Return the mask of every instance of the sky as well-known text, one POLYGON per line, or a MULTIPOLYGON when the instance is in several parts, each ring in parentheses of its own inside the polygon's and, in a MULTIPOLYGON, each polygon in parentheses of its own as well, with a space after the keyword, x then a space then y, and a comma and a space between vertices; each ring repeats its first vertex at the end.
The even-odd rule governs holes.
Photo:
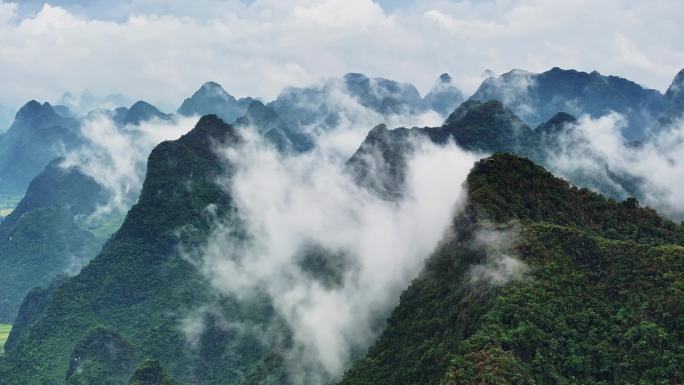
POLYGON ((142 0, 104 1, 53 0, 49 2, 26 0, 17 3, 0 1, 0 105, 16 109, 30 99, 55 102, 67 91, 77 96, 86 90, 99 97, 118 92, 132 100, 145 99, 171 113, 206 80, 218 81, 232 95, 273 99, 285 86, 313 84, 323 78, 357 72, 413 83, 424 94, 442 72, 449 72, 466 95, 477 89, 486 68, 500 74, 516 67, 538 73, 556 66, 625 77, 663 92, 684 62, 684 24, 680 23, 684 8, 682 0, 643 1, 623 0, 490 0, 472 1, 426 0, 421 1, 321 0, 315 1, 243 0, 142 0))

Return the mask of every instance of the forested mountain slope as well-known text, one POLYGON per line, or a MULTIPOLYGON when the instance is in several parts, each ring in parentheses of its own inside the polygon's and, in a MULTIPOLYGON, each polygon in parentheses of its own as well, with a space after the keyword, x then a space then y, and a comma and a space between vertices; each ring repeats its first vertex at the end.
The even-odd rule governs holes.
POLYGON ((25 294, 35 287, 48 285, 59 274, 76 274, 80 268, 98 252, 109 234, 98 234, 90 230, 86 224, 88 216, 106 199, 104 190, 91 178, 84 175, 76 168, 62 168, 60 164, 62 160, 58 158, 49 164, 30 184, 25 195, 19 203, 15 210, 0 223, 0 264, 3 268, 3 278, 0 282, 0 322, 13 323, 25 294))
POLYGON ((201 119, 193 130, 176 141, 162 142, 149 157, 147 175, 139 201, 129 212, 119 231, 107 242, 98 256, 78 274, 47 293, 36 292, 26 300, 19 315, 24 325, 11 335, 12 342, 0 363, 0 384, 113 384, 126 383, 139 363, 148 358, 155 358, 173 375, 186 382, 216 384, 232 381, 245 381, 244 377, 256 370, 264 351, 255 336, 239 335, 211 325, 212 314, 199 314, 209 319, 195 342, 189 342, 182 328, 183 321, 203 306, 210 305, 235 320, 268 316, 268 308, 261 305, 239 307, 229 300, 219 300, 195 267, 184 256, 178 245, 190 248, 197 247, 204 241, 216 217, 230 217, 231 199, 216 183, 216 177, 230 172, 212 149, 215 144, 235 145, 241 140, 234 129, 211 114, 201 119))
POLYGON ((571 384, 681 383, 684 379, 681 363, 684 359, 684 228, 660 217, 651 209, 638 207, 636 200, 616 202, 584 189, 574 188, 525 159, 503 153, 478 162, 468 178, 469 204, 466 213, 454 220, 454 235, 428 261, 424 272, 403 294, 399 305, 393 312, 381 337, 346 374, 341 384, 571 384))

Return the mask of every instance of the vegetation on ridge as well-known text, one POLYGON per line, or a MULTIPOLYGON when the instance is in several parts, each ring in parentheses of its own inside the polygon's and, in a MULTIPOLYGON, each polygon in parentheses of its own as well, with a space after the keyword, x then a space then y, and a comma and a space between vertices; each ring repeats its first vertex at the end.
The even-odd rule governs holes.
POLYGON ((660 217, 650 209, 637 207, 636 201, 614 202, 590 191, 573 188, 527 160, 503 153, 478 162, 468 179, 470 205, 465 213, 454 222, 460 236, 444 245, 428 262, 425 271, 403 294, 381 337, 346 374, 341 384, 543 384, 587 384, 682 383, 684 376, 680 363, 684 361, 684 228, 660 217), (517 222, 522 226, 516 241, 506 252, 524 263, 526 274, 499 286, 476 279, 471 266, 487 263, 489 257, 473 242, 482 221, 517 222))

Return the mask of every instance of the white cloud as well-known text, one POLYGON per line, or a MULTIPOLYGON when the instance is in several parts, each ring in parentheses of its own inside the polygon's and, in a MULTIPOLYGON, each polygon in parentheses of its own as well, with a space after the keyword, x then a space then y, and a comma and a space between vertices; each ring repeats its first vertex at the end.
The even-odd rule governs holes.
POLYGON ((111 213, 124 214, 137 199, 145 176, 147 159, 153 148, 162 141, 176 139, 193 128, 197 121, 197 117, 179 118, 172 122, 154 119, 150 121, 142 122, 138 125, 130 125, 120 128, 105 114, 95 114, 81 123, 81 133, 86 143, 78 149, 64 155, 63 167, 77 166, 82 172, 95 180, 109 192, 109 201, 94 213, 94 217, 111 213))
POLYGON ((440 72, 450 72, 461 87, 473 92, 484 69, 489 68, 500 73, 516 67, 540 72, 556 65, 629 77, 643 84, 663 90, 684 61, 684 41, 678 38, 684 30, 677 15, 684 14, 684 4, 677 0, 664 0, 655 4, 632 0, 572 1, 511 0, 454 2, 435 0, 414 3, 386 10, 372 0, 342 0, 294 1, 259 0, 248 4, 237 1, 200 0, 195 2, 141 0, 122 2, 84 2, 57 0, 64 8, 46 5, 33 14, 20 11, 27 7, 0 2, 0 70, 3 86, 0 104, 16 107, 31 98, 57 100, 64 90, 77 94, 86 88, 100 95, 119 92, 148 100, 170 111, 206 80, 216 80, 237 96, 251 95, 271 99, 286 85, 304 85, 325 77, 353 71, 413 82, 425 92, 440 72))
POLYGON ((588 175, 595 180, 599 180, 619 192, 626 193, 610 174, 637 177, 635 185, 642 197, 642 204, 651 206, 667 216, 679 220, 684 219, 684 209, 680 198, 684 196, 684 165, 681 160, 681 155, 684 151, 684 121, 680 120, 664 130, 654 133, 647 142, 635 146, 625 142, 620 133, 621 128, 625 123, 623 118, 617 114, 610 114, 594 120, 587 116, 581 118, 577 127, 561 138, 561 150, 549 154, 549 169, 558 175, 568 177, 579 175, 588 175))
POLYGON ((406 198, 400 202, 385 201, 356 185, 332 152, 341 150, 322 147, 303 155, 282 155, 246 131, 247 143, 238 149, 224 149, 223 154, 236 169, 234 175, 223 184, 235 201, 249 237, 247 241, 234 236, 235 222, 223 223, 211 236, 199 260, 201 270, 222 293, 244 299, 264 294, 270 298, 277 313, 292 330, 294 345, 285 358, 295 383, 327 383, 341 375, 350 363, 352 352, 367 348, 379 331, 377 327, 399 300, 399 295, 420 271, 425 260, 445 235, 455 214, 465 202, 463 183, 477 156, 460 150, 452 144, 444 147, 416 140, 414 154, 409 162, 406 198), (302 266, 303 250, 313 246, 322 248, 332 254, 334 283, 330 284, 302 266))
POLYGON ((495 286, 500 286, 506 284, 512 280, 521 279, 528 269, 527 265, 513 255, 512 249, 519 237, 520 229, 519 224, 515 223, 504 225, 496 225, 492 223, 481 223, 479 228, 474 235, 474 246, 486 252, 486 259, 482 264, 473 265, 470 269, 471 282, 476 283, 483 282, 495 286))

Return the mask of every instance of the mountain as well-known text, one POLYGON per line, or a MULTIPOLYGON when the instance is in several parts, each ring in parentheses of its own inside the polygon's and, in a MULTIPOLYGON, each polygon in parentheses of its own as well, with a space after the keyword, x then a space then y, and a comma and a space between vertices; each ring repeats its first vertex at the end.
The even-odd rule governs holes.
POLYGON ((379 124, 389 116, 415 114, 424 111, 423 101, 417 89, 410 84, 381 78, 370 78, 360 73, 349 73, 340 78, 331 78, 318 85, 300 88, 292 87, 286 89, 273 101, 267 105, 277 113, 284 123, 294 131, 309 133, 328 130, 343 125, 366 124, 369 118, 379 124))
POLYGON ((648 128, 653 126, 656 118, 662 113, 666 105, 663 95, 656 90, 646 89, 631 81, 615 76, 604 76, 595 71, 591 73, 555 68, 539 74, 518 70, 513 70, 498 77, 488 77, 471 97, 472 100, 486 101, 494 99, 502 102, 530 125, 535 126, 546 121, 558 112, 565 112, 575 116, 587 115, 596 118, 611 112, 617 112, 626 118, 627 124, 623 131, 625 138, 632 140, 642 139, 648 128))
POLYGON ((370 131, 362 144, 346 163, 346 169, 353 177, 356 183, 376 193, 381 197, 392 200, 402 197, 409 157, 413 151, 412 143, 420 134, 417 129, 398 128, 390 130, 383 124, 375 127, 370 131))
POLYGON ((229 218, 233 209, 230 198, 215 182, 217 178, 231 172, 230 167, 209 149, 218 142, 231 147, 241 142, 236 130, 213 115, 202 117, 194 129, 177 140, 164 142, 157 146, 149 156, 147 174, 139 200, 131 209, 121 227, 108 241, 97 256, 77 275, 56 287, 48 303, 42 306, 29 306, 18 318, 33 320, 29 327, 21 330, 0 362, 0 384, 35 384, 89 381, 99 384, 130 377, 135 369, 145 358, 157 359, 177 380, 201 384, 248 383, 249 379, 278 377, 278 370, 263 371, 270 353, 260 343, 260 335, 239 333, 224 326, 226 322, 270 321, 270 306, 258 301, 239 305, 229 298, 218 298, 179 246, 192 250, 203 244, 217 217, 229 218), (189 340, 181 326, 198 317, 205 326, 197 330, 194 340, 189 340))
POLYGON ((0 323, 12 323, 18 313, 21 302, 30 290, 38 286, 46 286, 59 274, 75 274, 90 259, 95 255, 107 237, 93 232, 84 224, 87 216, 94 211, 97 205, 105 200, 105 192, 97 183, 74 168, 64 169, 60 166, 61 159, 55 159, 30 184, 25 195, 18 205, 0 224, 0 263, 3 267, 3 278, 0 282, 0 323))
POLYGON ((250 126, 255 128, 264 138, 272 143, 282 152, 303 152, 310 149, 315 145, 310 137, 300 131, 294 129, 283 121, 273 109, 263 104, 263 103, 255 99, 249 106, 243 117, 237 119, 235 123, 236 127, 250 126))
MULTIPOLYGON (((435 127, 387 129, 383 124, 370 131, 365 140, 348 162, 349 169, 357 182, 369 188, 385 198, 394 199, 401 196, 405 172, 406 159, 412 152, 416 138, 426 137, 434 143, 442 145, 452 141, 461 148, 483 154, 506 152, 529 158, 537 163, 554 171, 554 156, 570 146, 582 145, 573 141, 583 140, 572 135, 578 124, 577 118, 561 111, 533 129, 528 126, 515 114, 500 102, 495 100, 482 102, 471 99, 465 102, 450 114, 442 126, 435 127)), ((615 199, 623 199, 628 196, 647 197, 649 192, 644 191, 641 178, 622 171, 613 170, 605 161, 597 160, 595 166, 604 172, 597 173, 595 169, 587 171, 581 168, 564 174, 575 185, 590 188, 615 199)))
MULTIPOLYGON (((371 78, 359 73, 349 73, 340 78, 330 78, 317 85, 302 87, 291 87, 284 89, 273 102, 264 104, 251 98, 236 99, 215 82, 207 82, 189 98, 186 99, 178 110, 179 114, 185 116, 215 114, 227 122, 231 122, 250 113, 252 122, 260 131, 278 135, 284 134, 294 141, 291 147, 302 152, 310 148, 312 134, 334 128, 341 124, 353 125, 360 119, 373 119, 380 123, 389 116, 418 114, 432 109, 445 116, 455 108, 464 98, 448 74, 442 74, 424 99, 413 85, 382 78, 371 78), (266 122, 264 117, 254 119, 255 109, 260 110, 259 114, 264 115, 265 107, 270 110, 268 113, 273 121, 266 122), (274 124, 281 127, 272 133, 274 124), (249 111, 251 105, 254 111, 249 111), (264 128, 258 125, 265 124, 264 128)), ((277 143, 282 143, 282 139, 278 139, 277 143)))
POLYGON ((212 82, 206 82, 189 98, 185 99, 177 111, 179 115, 188 116, 202 116, 210 114, 214 114, 218 116, 223 120, 227 122, 232 122, 239 117, 243 116, 254 99, 250 98, 245 98, 237 99, 225 91, 218 83, 212 82))
POLYGON ((664 95, 667 105, 667 109, 661 119, 666 125, 673 122, 684 115, 684 69, 681 69, 675 77, 664 95))
POLYGON ((494 100, 485 102, 470 101, 462 105, 449 116, 443 126, 435 129, 427 128, 423 130, 435 143, 444 143, 451 138, 460 146, 469 150, 490 152, 507 151, 527 156, 538 160, 540 156, 539 140, 536 132, 529 127, 509 109, 500 102, 494 100))
POLYGON ((347 163, 348 168, 358 183, 367 187, 384 197, 392 199, 401 196, 406 169, 407 158, 413 151, 413 144, 418 137, 426 137, 433 142, 442 145, 452 141, 464 149, 481 153, 508 152, 526 156, 541 162, 545 158, 544 151, 541 147, 541 135, 526 125, 510 110, 497 101, 482 102, 471 100, 465 102, 449 115, 444 124, 438 127, 412 128, 398 128, 390 131, 383 124, 372 129, 363 143, 347 163))
MULTIPOLYGON (((453 383, 481 383, 484 376, 525 383, 548 383, 546 376, 562 381, 574 372, 582 382, 619 380, 632 381, 641 373, 654 382, 665 378, 678 382, 676 363, 682 358, 682 329, 677 327, 682 300, 684 228, 659 217, 652 209, 640 208, 634 199, 616 202, 556 178, 529 160, 499 153, 476 164, 468 178, 469 203, 465 212, 454 220, 455 235, 447 237, 421 274, 401 297, 379 341, 345 374, 342 384, 453 383)), ((202 245, 217 216, 234 222, 240 232, 230 197, 214 183, 218 175, 231 174, 231 166, 206 149, 218 140, 231 147, 242 142, 235 128, 209 115, 181 139, 160 144, 150 155, 147 176, 139 202, 132 208, 120 230, 107 243, 100 254, 76 276, 43 291, 32 292, 22 306, 22 327, 12 334, 7 354, 0 361, 0 384, 89 383, 118 383, 132 376, 131 381, 171 381, 169 375, 184 382, 206 384, 240 383, 244 384, 287 383, 278 354, 284 346, 264 347, 259 336, 222 326, 227 324, 272 325, 272 309, 258 299, 244 305, 216 296, 180 248, 202 245), (198 311, 205 324, 190 341, 182 330, 198 311)))
POLYGON ((395 81, 382 78, 369 78, 362 74, 356 73, 347 73, 342 79, 346 90, 362 105, 384 115, 393 114, 404 114, 416 109, 420 106, 421 99, 420 95, 416 88, 412 85, 407 83, 400 83, 395 81))
POLYGON ((140 123, 154 119, 169 121, 173 120, 173 115, 164 113, 154 106, 144 101, 138 101, 129 108, 123 107, 119 107, 113 110, 97 110, 89 112, 89 116, 99 112, 105 112, 118 126, 133 125, 139 125, 140 123))
POLYGON ((82 144, 78 120, 60 116, 49 103, 41 104, 35 101, 30 101, 17 112, 14 122, 6 132, 0 135, 0 193, 19 195, 23 194, 30 181, 53 159, 63 152, 77 147, 82 144))
POLYGON ((137 125, 144 121, 148 121, 153 119, 168 120, 172 119, 172 115, 163 113, 154 106, 144 101, 138 101, 129 108, 123 121, 123 124, 128 124, 137 125))
POLYGON ((668 88, 665 94, 665 98, 670 102, 684 108, 684 68, 678 72, 671 84, 668 88))
POLYGON ((447 116, 463 102, 464 98, 461 92, 455 85, 450 75, 444 72, 437 80, 434 85, 428 93, 423 99, 426 108, 431 109, 439 113, 443 116, 447 116))
POLYGON ((22 301, 18 317, 13 321, 12 328, 12 332, 7 341, 4 347, 4 351, 10 351, 21 338, 22 333, 30 328, 49 303, 56 289, 64 283, 68 277, 66 275, 60 274, 53 279, 49 284, 44 287, 35 287, 28 292, 22 301))
POLYGON ((565 132, 573 126, 574 126, 578 123, 577 119, 573 116, 564 112, 559 112, 556 114, 547 121, 541 124, 535 128, 535 132, 539 134, 552 137, 564 132, 565 132))
POLYGON ((682 316, 684 309, 684 228, 660 217, 652 209, 640 208, 634 199, 617 202, 586 190, 574 188, 528 160, 505 154, 496 154, 477 163, 467 180, 469 202, 464 213, 453 221, 454 234, 429 259, 423 272, 402 295, 378 341, 348 370, 340 384, 519 384, 582 383, 586 384, 681 383, 684 379, 680 364, 684 358, 682 316))

